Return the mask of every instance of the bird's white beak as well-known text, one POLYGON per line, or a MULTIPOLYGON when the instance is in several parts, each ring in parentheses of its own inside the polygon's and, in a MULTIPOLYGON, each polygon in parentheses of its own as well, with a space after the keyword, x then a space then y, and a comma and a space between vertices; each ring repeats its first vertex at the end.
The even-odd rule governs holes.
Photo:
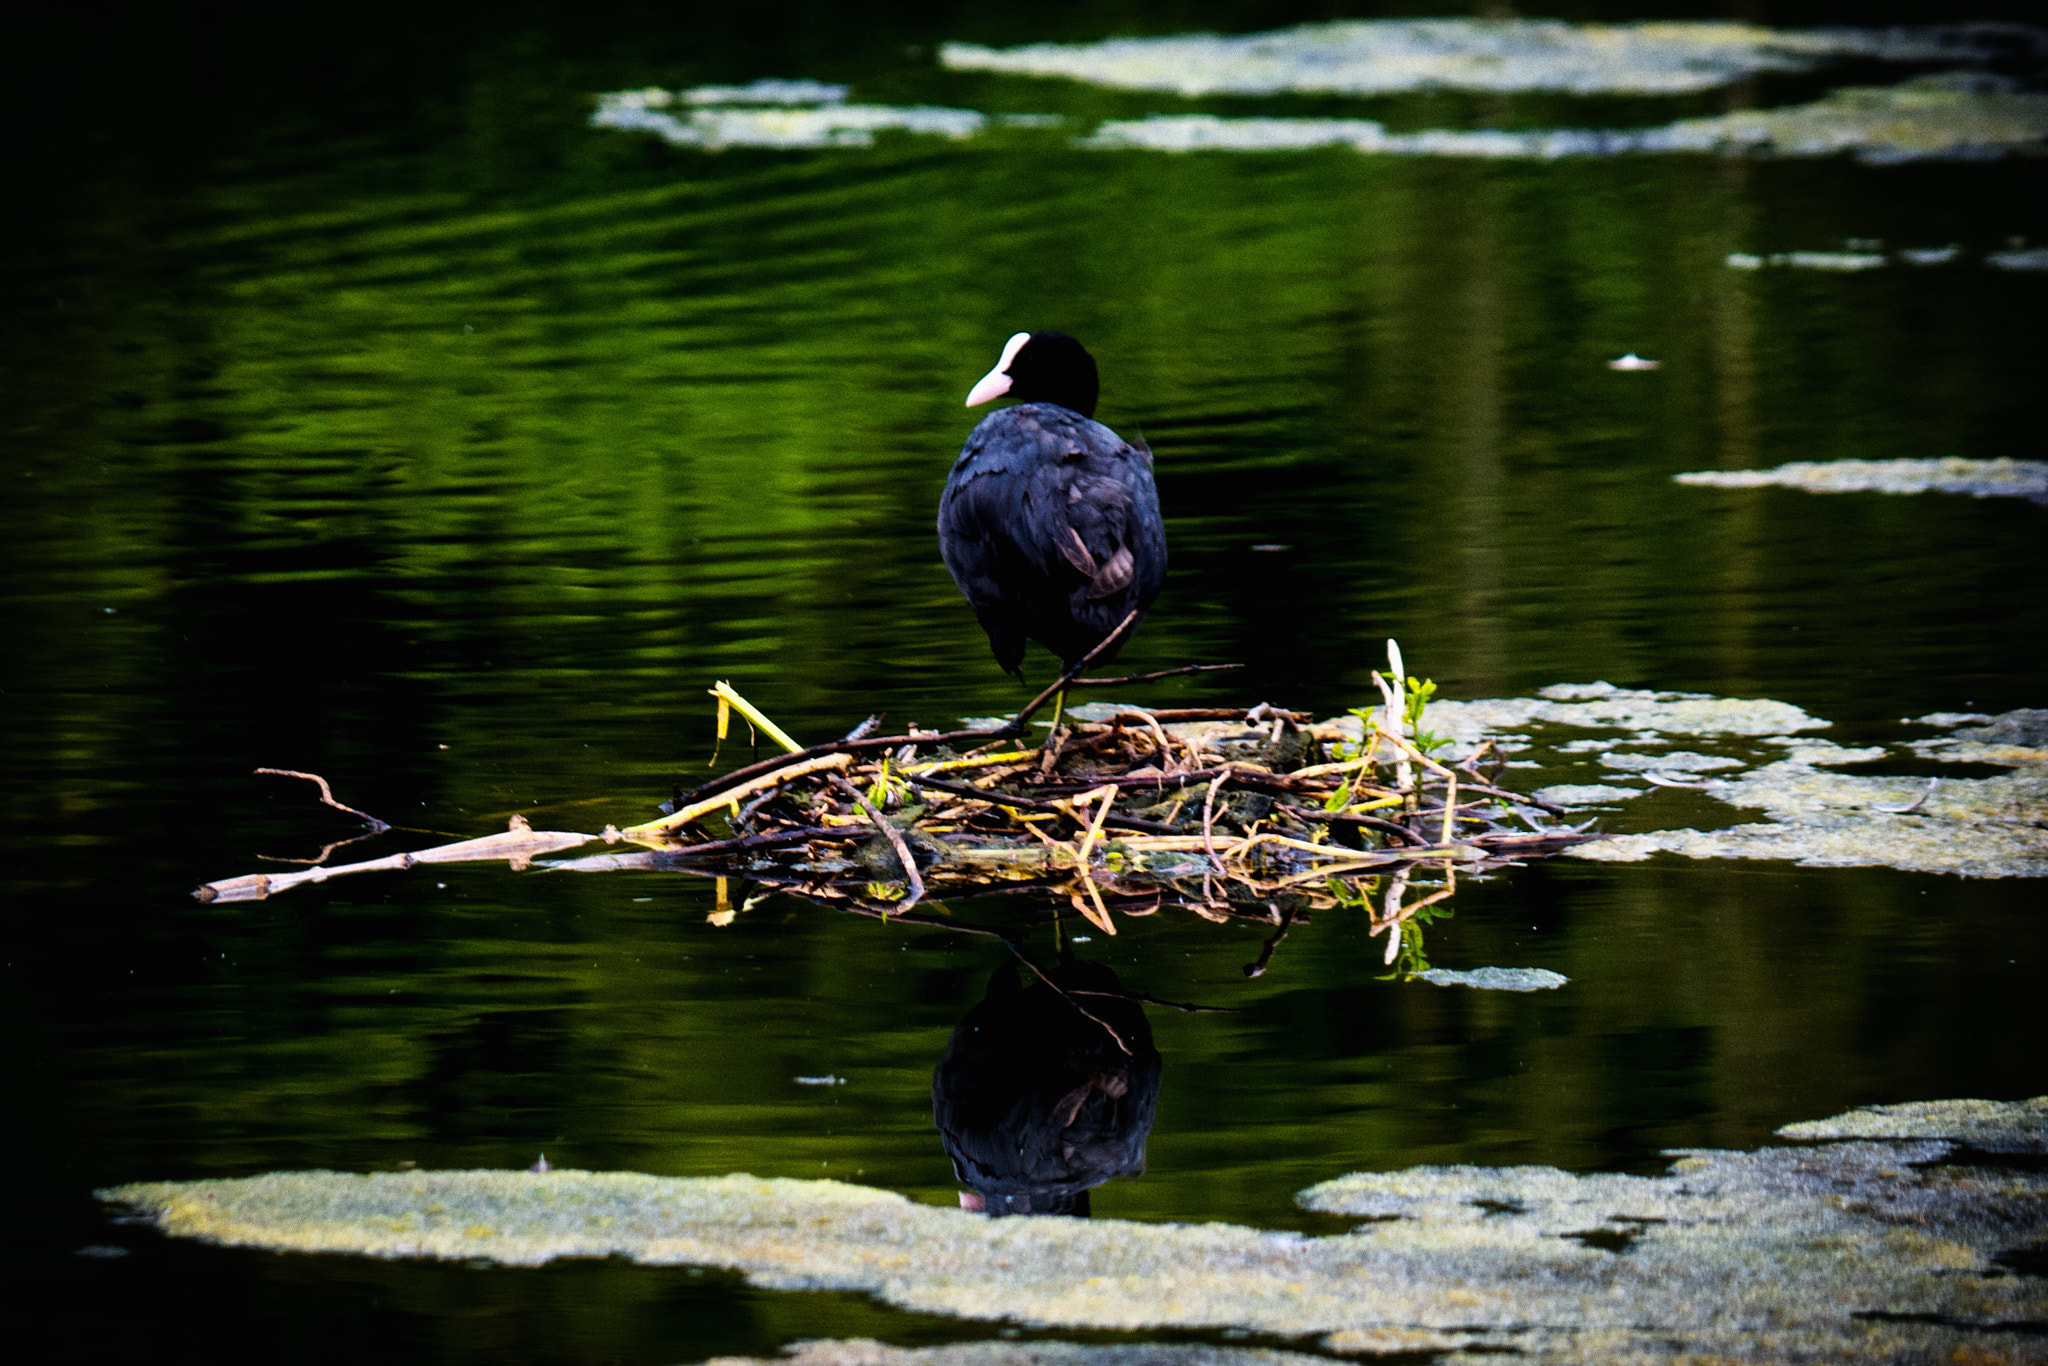
POLYGON ((964 406, 973 407, 993 400, 1007 394, 1012 386, 1012 378, 997 368, 981 378, 972 388, 966 398, 964 406))
POLYGON ((1012 377, 1005 371, 1030 337, 1029 333, 1021 332, 1011 336, 1007 341, 997 365, 973 386, 966 398, 964 406, 971 407, 994 400, 1008 393, 1013 385, 1012 377))

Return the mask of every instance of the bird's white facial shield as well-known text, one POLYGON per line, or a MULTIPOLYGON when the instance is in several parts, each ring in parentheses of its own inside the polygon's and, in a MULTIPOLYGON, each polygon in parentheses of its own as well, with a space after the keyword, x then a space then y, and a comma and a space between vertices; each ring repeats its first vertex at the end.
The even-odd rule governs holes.
POLYGON ((1012 377, 1006 372, 1018 353, 1031 337, 1028 332, 1020 332, 1008 338, 997 365, 973 386, 966 398, 964 406, 972 407, 1001 397, 1009 392, 1013 383, 1012 377))

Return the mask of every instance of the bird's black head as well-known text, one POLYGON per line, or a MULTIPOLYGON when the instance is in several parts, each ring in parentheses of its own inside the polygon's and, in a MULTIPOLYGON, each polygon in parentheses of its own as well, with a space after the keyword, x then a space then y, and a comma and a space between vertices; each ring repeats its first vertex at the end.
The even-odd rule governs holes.
POLYGON ((1009 339, 996 366, 973 387, 965 403, 970 407, 1004 396, 1016 402, 1050 402, 1092 418, 1100 392, 1096 363, 1088 351, 1072 336, 1054 331, 1015 334, 1009 339))

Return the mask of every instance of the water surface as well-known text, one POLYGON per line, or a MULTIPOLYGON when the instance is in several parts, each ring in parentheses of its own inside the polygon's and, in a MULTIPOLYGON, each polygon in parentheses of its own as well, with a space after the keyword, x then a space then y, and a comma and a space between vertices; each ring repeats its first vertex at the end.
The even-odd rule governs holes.
MULTIPOLYGON (((1136 668, 1240 658, 1245 672, 1154 684, 1144 701, 1362 706, 1388 636, 1451 697, 1508 696, 1567 679, 1780 698, 1835 721, 1843 744, 1909 715, 2048 704, 2041 507, 1995 500, 1681 487, 1672 473, 1841 458, 2042 457, 2039 334, 2048 276, 1987 269, 1982 255, 2048 237, 2042 160, 1876 166, 1681 156, 1486 163, 1350 153, 1188 156, 1074 150, 1067 133, 1022 127, 971 145, 887 135, 865 150, 704 153, 587 125, 595 91, 777 77, 851 81, 861 99, 1131 118, 1156 108, 1248 111, 938 69, 936 44, 1104 36, 1075 19, 1026 33, 971 15, 957 24, 804 40, 521 21, 353 66, 396 76, 292 92, 240 73, 166 126, 91 112, 49 148, 7 245, 4 353, 8 975, 24 1052, 16 1162, 36 1175, 28 1225, 77 1355, 290 1352, 319 1359, 681 1361, 830 1334, 919 1342, 978 1331, 829 1295, 773 1296, 713 1275, 602 1265, 490 1271, 180 1249, 100 1220, 87 1192, 114 1182, 309 1167, 558 1166, 849 1178, 951 1203, 955 1184, 930 1122, 930 1069, 1004 955, 984 939, 866 922, 779 897, 715 929, 710 886, 690 877, 552 877, 471 866, 300 889, 270 902, 201 907, 188 889, 350 833, 264 765, 324 772, 346 801, 423 832, 625 824, 707 771, 713 679, 727 679, 805 741, 878 712, 935 726, 1019 704, 935 555, 933 507, 970 415, 959 400, 1012 330, 1051 325, 1083 337, 1104 369, 1103 420, 1153 444, 1174 559, 1166 594, 1125 660, 1136 668), (1729 269, 1727 255, 1848 248, 1965 248, 1954 266, 1844 273, 1729 269), (1662 360, 1655 373, 1607 369, 1625 351, 1662 360)), ((1870 1101, 2039 1094, 2048 1083, 2027 994, 2048 958, 2036 886, 1893 873, 1667 862, 1536 867, 1465 891, 1429 946, 1438 965, 1549 967, 1571 986, 1519 997, 1382 981, 1378 942, 1339 915, 1295 931, 1255 981, 1260 931, 1159 916, 1079 947, 1140 991, 1235 1013, 1149 1012, 1165 1070, 1148 1174, 1094 1192, 1097 1216, 1344 1228, 1293 1208, 1292 1192, 1347 1170, 1454 1161, 1654 1170, 1661 1148, 1758 1144, 1778 1125, 1870 1101)), ((1421 96, 1288 106, 1411 127, 1596 126, 1718 112, 1726 97, 1421 96)), ((1743 98, 1810 98, 1826 81, 1784 76, 1743 98)), ((962 920, 1003 924, 1015 907, 959 902, 962 920)), ((1173 15, 1145 31, 1245 23, 1173 15)))

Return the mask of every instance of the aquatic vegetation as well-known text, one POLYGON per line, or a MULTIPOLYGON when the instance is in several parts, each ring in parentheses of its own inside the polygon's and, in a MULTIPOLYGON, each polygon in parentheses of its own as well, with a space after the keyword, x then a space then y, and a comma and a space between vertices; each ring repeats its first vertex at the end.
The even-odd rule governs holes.
POLYGON ((520 816, 505 833, 346 865, 220 879, 194 892, 202 903, 260 900, 306 882, 436 863, 506 860, 518 871, 538 856, 599 840, 641 844, 645 850, 543 863, 554 872, 667 871, 717 878, 714 926, 734 923, 727 882, 735 878, 880 919, 905 919, 933 887, 949 894, 1031 889, 1115 936, 1115 911, 1146 916, 1173 905, 1219 923, 1248 917, 1277 927, 1247 975, 1259 976, 1291 926, 1315 909, 1361 909, 1398 978, 1428 968, 1421 931, 1448 910, 1460 870, 1472 875, 1597 837, 1542 822, 1563 808, 1495 786, 1498 775, 1477 766, 1488 745, 1467 746, 1455 771, 1432 755, 1455 742, 1424 727, 1436 684, 1403 674, 1398 646, 1389 640, 1390 675, 1375 674, 1384 710, 1360 709, 1325 727, 1279 707, 1148 709, 1100 703, 1073 708, 1037 747, 1019 747, 1035 712, 1071 686, 1103 687, 1231 666, 1191 666, 1123 678, 1082 680, 1077 674, 1139 619, 1137 611, 1015 716, 984 729, 874 736, 874 717, 839 740, 804 748, 725 681, 715 684, 718 740, 727 738, 734 712, 788 753, 726 773, 661 805, 661 818, 596 835, 533 831, 520 816))
POLYGON ((1969 762, 2048 766, 2048 709, 2017 709, 1997 717, 1947 715, 1920 718, 1920 723, 1958 727, 1950 736, 1909 742, 1909 747, 1923 757, 1952 762, 1969 762), (1964 727, 1963 721, 1982 721, 1988 724, 1964 727))
MULTIPOLYGON (((1865 1357, 2017 1352, 2019 1326, 2048 1314, 2038 1278, 2006 1276, 1993 1259, 2048 1234, 2048 1176, 2032 1170, 1941 1166, 1953 1140, 2040 1144, 2048 1135, 2048 1100, 2023 1102, 1953 1102, 1915 1107, 1913 1139, 1737 1152, 1680 1149, 1670 1176, 1577 1175, 1546 1167, 1430 1167, 1342 1176, 1301 1193, 1306 1208, 1373 1220, 1346 1234, 1313 1238, 1216 1223, 1191 1226, 1057 1218, 1004 1221, 915 1203, 891 1192, 822 1181, 660 1177, 564 1170, 272 1174, 239 1180, 136 1184, 100 1192, 102 1199, 143 1213, 165 1233, 232 1247, 534 1265, 570 1256, 735 1268, 766 1288, 864 1290, 907 1310, 1073 1328, 1221 1327, 1319 1338, 1325 1350, 1485 1347, 1539 1360, 1865 1357)), ((1826 1123, 1866 1126, 1865 1111, 1826 1123)))
POLYGON ((1812 717, 1793 704, 1764 699, 1731 699, 1696 693, 1625 689, 1603 681, 1586 684, 1557 684, 1540 690, 1534 697, 1441 702, 1430 705, 1426 718, 1431 728, 1453 736, 1463 744, 1477 745, 1493 735, 1508 743, 1525 737, 1503 734, 1536 724, 1581 728, 1620 728, 1641 736, 1769 736, 1825 728, 1831 723, 1812 717))
POLYGON ((1489 967, 1466 970, 1431 968, 1415 972, 1413 978, 1440 986, 1464 986, 1478 989, 1523 992, 1552 989, 1566 985, 1569 979, 1561 974, 1543 969, 1489 967))
POLYGON ((1978 459, 1949 458, 1870 461, 1793 462, 1764 470, 1718 470, 1683 472, 1672 477, 1680 484, 1728 488, 1783 486, 1821 493, 1878 492, 1899 494, 1929 492, 1961 493, 1977 497, 2018 497, 2048 504, 2048 462, 2006 458, 1978 459))
POLYGON ((1776 1130, 1780 1136, 1805 1140, 1954 1138, 1982 1151, 2004 1153, 2048 1151, 2048 1096, 2020 1102, 1969 1100, 1928 1101, 1866 1107, 1824 1120, 1789 1124, 1776 1130))
POLYGON ((1072 44, 1042 43, 1004 49, 961 43, 944 44, 939 59, 947 68, 1069 79, 1121 89, 1169 91, 1180 95, 1306 93, 1373 95, 1430 88, 1675 94, 1709 89, 1765 72, 1803 71, 1829 60, 1937 61, 1978 60, 2011 47, 2040 50, 2048 34, 2021 26, 1985 24, 1883 29, 1776 30, 1736 23, 1670 22, 1577 25, 1557 20, 1391 19, 1340 21, 1247 35, 1192 34, 1072 44))
MULTIPOLYGON (((2048 135, 2048 96, 1929 77, 1890 87, 1842 88, 1811 104, 1734 113, 1636 129, 1434 130, 1392 134, 1376 121, 1361 119, 1229 118, 1204 114, 1154 115, 1143 120, 1106 120, 1080 145, 1102 149, 1264 152, 1339 146, 1370 154, 1547 160, 1568 157, 1638 153, 1729 153, 1797 157, 1853 153, 1861 160, 1883 163, 1931 159, 1974 159, 2036 149, 2048 135)), ((1787 263, 1855 270, 1884 263, 1882 256, 1792 253, 1787 263)))
POLYGON ((1769 820, 1716 829, 1635 830, 1576 846, 1573 857, 1612 862, 1639 861, 1662 851, 1698 858, 1786 859, 1808 866, 1881 866, 1975 877, 2048 876, 2048 712, 2027 709, 1996 718, 1947 713, 1901 724, 1986 725, 1959 729, 1947 737, 1902 740, 1895 749, 1917 757, 2011 765, 2018 771, 1995 777, 1938 780, 1829 772, 1829 768, 1882 760, 1895 751, 1890 745, 1846 747, 1800 733, 1829 725, 1785 703, 1627 690, 1601 683, 1546 687, 1537 697, 1437 703, 1426 719, 1465 746, 1488 744, 1544 769, 1570 765, 1581 755, 1596 756, 1608 781, 1556 783, 1537 788, 1535 796, 1557 807, 1580 809, 1634 801, 1660 788, 1689 788, 1735 809, 1762 810, 1769 820), (1547 739, 1548 727, 1625 731, 1610 737, 1547 739), (1662 748, 1674 735, 1690 735, 1717 753, 1662 748), (1776 760, 1756 763, 1757 743, 1780 750, 1776 760), (1613 782, 1641 777, 1649 785, 1629 788, 1613 782))
MULTIPOLYGON (((1326 1366, 1327 1357, 1265 1348, 1216 1346, 1200 1343, 1082 1344, 1048 1340, 967 1342, 915 1348, 894 1346, 870 1339, 813 1339, 794 1343, 781 1355, 766 1360, 778 1366, 1326 1366)), ((757 1358, 717 1357, 703 1366, 757 1366, 757 1358)))
MULTIPOLYGON (((1769 265, 1850 273, 1879 268, 1889 264, 1889 258, 1882 253, 1860 252, 1794 251, 1761 256, 1747 253, 1729 253, 1724 262, 1732 269, 1757 270, 1769 265)), ((1951 258, 1954 252, 1943 250, 1940 262, 1919 261, 1915 264, 1941 264, 1951 258)))
POLYGON ((1986 254, 1986 262, 1996 268, 2021 271, 2048 271, 2048 247, 2047 248, 2017 249, 1986 254))
POLYGON ((761 81, 745 87, 704 87, 676 94, 663 90, 621 91, 601 95, 590 122, 597 127, 653 133, 673 145, 699 147, 710 152, 726 147, 807 148, 872 146, 877 133, 889 130, 963 140, 985 129, 989 117, 973 110, 925 106, 903 107, 841 103, 846 88, 805 81, 761 81))
POLYGON ((1784 758, 1733 778, 1703 778, 1700 789, 1732 807, 1762 809, 1770 821, 1711 831, 1681 829, 1618 835, 1576 851, 1578 856, 1609 862, 1641 860, 1663 851, 1698 858, 1788 859, 1809 867, 1875 865, 1972 877, 2048 876, 2048 767, 1989 778, 1943 780, 1924 786, 1921 779, 1829 773, 1821 766, 1869 761, 1886 754, 1879 746, 1859 749, 1804 743, 1792 745, 1784 758))

